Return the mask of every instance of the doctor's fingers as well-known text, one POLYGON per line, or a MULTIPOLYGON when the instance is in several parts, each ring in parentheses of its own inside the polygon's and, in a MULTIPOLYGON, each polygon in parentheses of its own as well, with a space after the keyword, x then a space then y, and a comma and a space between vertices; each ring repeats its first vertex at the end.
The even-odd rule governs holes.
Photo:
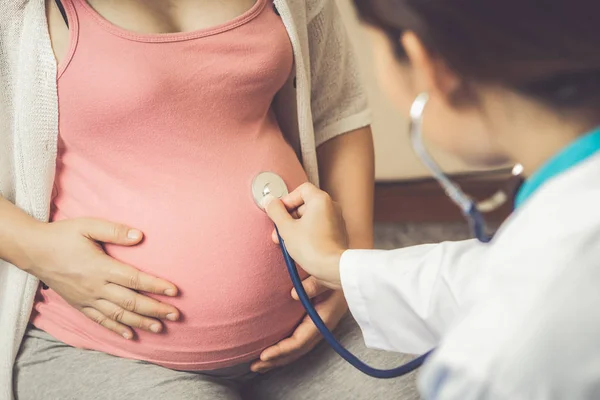
POLYGON ((282 201, 279 199, 269 195, 265 197, 263 204, 266 212, 269 217, 275 224, 281 232, 286 230, 288 225, 294 221, 294 219, 282 201))
MULTIPOLYGON (((293 219, 300 219, 303 214, 304 214, 305 210, 305 205, 302 205, 297 209, 289 212, 293 219)), ((272 239, 275 244, 279 244, 279 240, 276 229, 273 229, 272 234, 272 239)))
POLYGON ((281 199, 282 201, 289 210, 293 210, 297 209, 304 204, 312 202, 316 200, 323 199, 328 197, 327 193, 319 189, 315 186, 309 183, 304 183, 297 188, 293 191, 281 199))
POLYGON ((297 219, 301 218, 305 213, 306 211, 306 204, 303 204, 292 212, 292 215, 297 219))

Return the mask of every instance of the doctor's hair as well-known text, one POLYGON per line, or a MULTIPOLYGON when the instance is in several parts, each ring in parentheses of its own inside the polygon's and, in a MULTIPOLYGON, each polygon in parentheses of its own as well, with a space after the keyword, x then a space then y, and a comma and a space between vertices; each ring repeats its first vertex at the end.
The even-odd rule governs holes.
POLYGON ((564 110, 597 111, 600 106, 600 24, 598 20, 600 5, 599 0, 353 0, 360 17, 364 23, 384 32, 391 41, 397 60, 407 61, 407 55, 400 41, 403 32, 412 31, 421 41, 431 56, 442 60, 463 82, 460 97, 474 98, 474 94, 469 88, 471 83, 500 85, 557 109, 564 110))

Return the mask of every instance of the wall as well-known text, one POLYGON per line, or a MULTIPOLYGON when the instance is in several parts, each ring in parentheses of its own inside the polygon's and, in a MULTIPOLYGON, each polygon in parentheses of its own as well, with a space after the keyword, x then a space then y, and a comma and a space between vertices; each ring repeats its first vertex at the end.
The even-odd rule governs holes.
MULTIPOLYGON (((357 52, 364 80, 369 93, 374 120, 373 127, 376 150, 376 171, 378 181, 416 179, 428 176, 427 172, 413 153, 409 142, 407 121, 400 117, 378 88, 373 71, 371 52, 367 38, 357 20, 350 0, 336 0, 340 9, 343 18, 347 25, 349 34, 357 52)), ((471 172, 467 167, 453 158, 431 149, 434 157, 446 171, 453 173, 471 172)))

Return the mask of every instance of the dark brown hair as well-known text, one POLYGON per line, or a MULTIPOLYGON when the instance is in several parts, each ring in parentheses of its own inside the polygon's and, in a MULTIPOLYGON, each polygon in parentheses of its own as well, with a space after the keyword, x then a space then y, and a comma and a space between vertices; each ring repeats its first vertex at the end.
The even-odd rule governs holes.
POLYGON ((535 98, 557 108, 599 108, 600 99, 600 0, 354 0, 361 19, 368 24, 384 31, 392 42, 398 59, 406 61, 406 54, 399 40, 404 30, 413 31, 432 55, 443 59, 451 69, 461 77, 466 85, 470 82, 493 83, 501 85, 535 98))

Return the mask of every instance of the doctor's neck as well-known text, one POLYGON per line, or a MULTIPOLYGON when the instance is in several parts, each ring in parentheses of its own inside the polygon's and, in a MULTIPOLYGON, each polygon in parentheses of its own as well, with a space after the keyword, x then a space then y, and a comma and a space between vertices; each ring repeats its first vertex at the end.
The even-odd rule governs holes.
POLYGON ((512 164, 522 164, 524 177, 528 177, 543 166, 550 159, 578 138, 600 127, 600 110, 560 110, 513 92, 498 93, 498 91, 493 90, 480 98, 489 97, 486 101, 486 124, 494 141, 502 153, 512 164))

